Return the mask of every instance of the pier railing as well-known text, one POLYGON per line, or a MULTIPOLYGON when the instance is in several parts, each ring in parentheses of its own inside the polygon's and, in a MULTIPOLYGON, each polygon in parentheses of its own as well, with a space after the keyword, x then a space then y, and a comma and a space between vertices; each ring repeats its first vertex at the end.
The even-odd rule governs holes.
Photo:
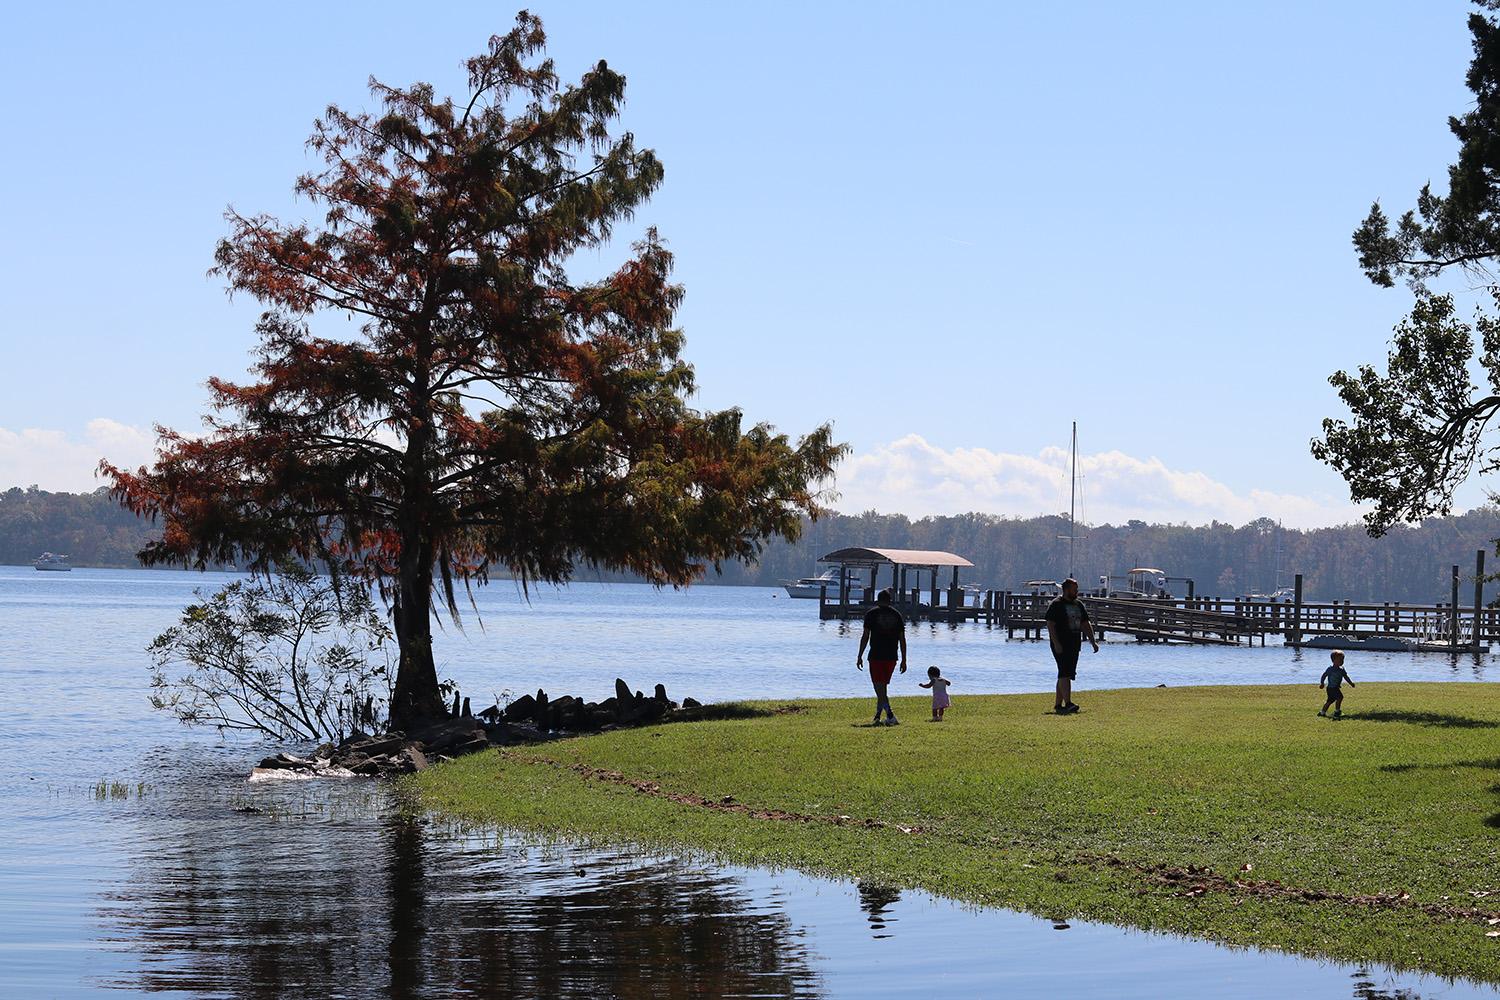
MULTIPOLYGON (((1130 636, 1142 641, 1222 645, 1265 644, 1267 636, 1280 636, 1292 644, 1318 635, 1345 635, 1356 638, 1391 636, 1459 650, 1477 648, 1500 640, 1500 608, 1484 606, 1479 583, 1475 587, 1473 604, 1463 608, 1457 604, 1457 573, 1454 567, 1453 602, 1433 604, 1301 600, 1301 577, 1297 577, 1297 599, 1276 603, 1257 600, 1203 596, 1158 599, 1085 598, 1096 633, 1130 636)), ((908 620, 953 623, 971 622, 1006 631, 1008 638, 1046 638, 1045 613, 1053 595, 992 590, 976 593, 953 588, 926 592, 914 590, 901 594, 894 603, 908 620)), ((819 612, 823 620, 860 619, 874 604, 851 600, 837 589, 820 595, 819 612)), ((1482 560, 1475 575, 1482 580, 1482 560)))

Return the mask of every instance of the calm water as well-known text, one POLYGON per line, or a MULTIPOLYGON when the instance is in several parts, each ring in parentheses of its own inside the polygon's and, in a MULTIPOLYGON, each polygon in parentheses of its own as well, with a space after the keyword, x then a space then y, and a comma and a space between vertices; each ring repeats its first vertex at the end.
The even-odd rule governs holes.
MULTIPOLYGON (((244 775, 266 748, 183 729, 147 706, 145 643, 172 621, 195 587, 217 587, 227 576, 87 570, 58 575, 0 566, 0 747, 0 997, 72 997, 136 991, 210 997, 348 996, 440 997, 949 996, 1247 997, 1298 996, 1425 998, 1500 995, 1486 988, 1409 974, 1304 960, 1080 923, 1060 933, 1046 920, 781 872, 722 868, 690 859, 532 845, 403 818, 375 782, 247 785, 244 775)), ((640 689, 661 681, 676 698, 863 696, 868 691, 852 664, 858 636, 769 590, 706 587, 683 593, 585 585, 535 594, 529 606, 503 583, 480 594, 481 619, 438 639, 439 663, 479 707, 504 691, 548 690, 603 698, 618 673, 640 689)), ((1317 680, 1324 660, 1282 649, 1192 650, 1115 644, 1082 665, 1080 688, 1317 680)), ((1048 691, 1054 676, 1044 649, 973 628, 920 627, 911 638, 912 664, 939 663, 964 692, 1048 691)), ((1355 678, 1484 680, 1491 660, 1362 654, 1350 666, 1355 678)))

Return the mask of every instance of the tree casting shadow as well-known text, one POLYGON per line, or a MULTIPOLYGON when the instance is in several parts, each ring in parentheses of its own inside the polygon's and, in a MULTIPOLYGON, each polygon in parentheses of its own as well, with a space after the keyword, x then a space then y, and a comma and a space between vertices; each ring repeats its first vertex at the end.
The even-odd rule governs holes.
POLYGON ((1433 727, 1456 728, 1500 728, 1500 722, 1442 713, 1402 710, 1378 710, 1345 715, 1343 720, 1350 721, 1396 722, 1433 727))
POLYGON ((1437 762, 1432 763, 1394 764, 1380 765, 1379 770, 1389 773, 1400 773, 1419 770, 1446 770, 1454 768, 1475 768, 1500 770, 1500 758, 1484 759, 1437 762))
MULTIPOLYGON (((1447 770, 1457 768, 1468 768, 1500 770, 1500 758, 1492 758, 1417 764, 1391 764, 1381 765, 1379 770, 1389 773, 1401 773, 1422 770, 1447 770)), ((1486 817, 1481 821, 1487 828, 1500 829, 1500 811, 1486 817)), ((1500 783, 1490 785, 1487 790, 1492 794, 1500 795, 1500 783)))

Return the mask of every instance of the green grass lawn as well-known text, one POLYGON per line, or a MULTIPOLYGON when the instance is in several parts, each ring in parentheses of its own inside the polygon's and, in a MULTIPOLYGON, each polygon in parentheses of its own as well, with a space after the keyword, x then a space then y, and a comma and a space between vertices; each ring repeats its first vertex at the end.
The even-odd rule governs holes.
POLYGON ((1500 983, 1500 893, 1500 692, 1489 684, 1362 684, 1347 693, 1344 720, 1318 718, 1322 694, 1312 685, 1088 691, 1079 716, 1052 716, 1049 695, 957 696, 945 723, 929 723, 926 699, 895 699, 903 726, 871 729, 872 700, 804 701, 802 711, 629 730, 467 757, 410 778, 425 805, 464 820, 553 836, 698 851, 729 862, 778 866, 921 889, 956 899, 1056 916, 1080 917, 1354 961, 1375 961, 1500 983))

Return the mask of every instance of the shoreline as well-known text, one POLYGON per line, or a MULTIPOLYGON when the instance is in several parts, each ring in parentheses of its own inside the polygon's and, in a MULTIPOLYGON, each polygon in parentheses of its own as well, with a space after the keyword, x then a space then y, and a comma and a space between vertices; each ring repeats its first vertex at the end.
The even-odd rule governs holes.
POLYGON ((656 726, 479 753, 404 780, 421 806, 461 821, 570 840, 692 852, 727 863, 788 869, 913 889, 968 903, 1180 934, 1234 946, 1252 946, 1500 984, 1500 905, 1500 816, 1492 729, 1500 728, 1500 694, 1466 684, 1369 682, 1349 692, 1341 722, 1318 718, 1319 692, 1309 684, 1091 690, 1078 717, 1043 714, 1036 694, 954 696, 954 711, 943 724, 924 723, 926 698, 893 698, 905 725, 876 729, 865 724, 870 698, 747 702, 755 717, 656 726))

